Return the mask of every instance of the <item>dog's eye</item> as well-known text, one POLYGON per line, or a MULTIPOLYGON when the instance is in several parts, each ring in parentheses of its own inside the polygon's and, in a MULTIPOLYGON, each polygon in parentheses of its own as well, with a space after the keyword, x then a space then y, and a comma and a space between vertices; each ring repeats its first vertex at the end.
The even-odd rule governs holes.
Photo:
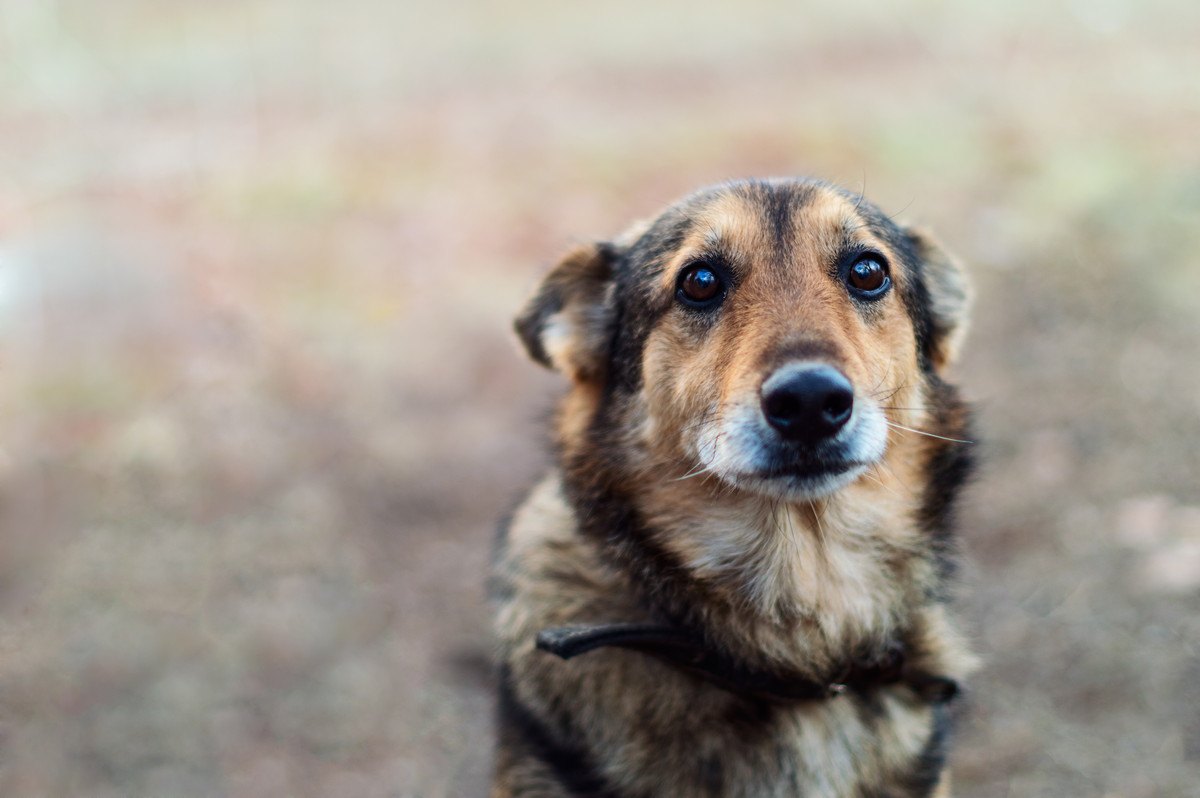
POLYGON ((697 308, 714 308, 724 298, 725 290, 723 281, 714 269, 705 262, 696 262, 685 268, 680 274, 677 285, 677 296, 684 304, 697 308))
POLYGON ((846 277, 849 287, 861 298, 872 299, 881 296, 889 288, 891 283, 886 264, 880 256, 872 253, 867 253, 858 258, 850 267, 846 277))

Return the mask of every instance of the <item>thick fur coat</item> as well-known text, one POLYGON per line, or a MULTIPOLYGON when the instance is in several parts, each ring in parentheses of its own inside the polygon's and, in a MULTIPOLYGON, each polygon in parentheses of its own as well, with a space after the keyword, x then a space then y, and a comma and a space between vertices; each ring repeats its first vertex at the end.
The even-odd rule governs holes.
POLYGON ((929 691, 924 684, 955 685, 974 665, 947 609, 947 581, 952 573, 952 510, 970 467, 968 411, 946 377, 965 327, 969 296, 962 272, 927 234, 898 225, 860 196, 814 180, 739 181, 699 191, 613 241, 577 247, 552 270, 515 324, 531 358, 566 375, 571 385, 556 418, 557 465, 532 491, 500 534, 492 579, 501 681, 494 796, 946 796, 949 690, 929 691), (545 629, 646 623, 685 632, 704 652, 743 672, 839 688, 827 696, 780 700, 645 650, 609 645, 567 660, 536 646, 545 629), (815 411, 829 422, 819 436, 789 424, 808 422, 774 384, 818 373, 846 388, 815 411), (840 674, 867 672, 887 659, 894 675, 839 684, 840 674))

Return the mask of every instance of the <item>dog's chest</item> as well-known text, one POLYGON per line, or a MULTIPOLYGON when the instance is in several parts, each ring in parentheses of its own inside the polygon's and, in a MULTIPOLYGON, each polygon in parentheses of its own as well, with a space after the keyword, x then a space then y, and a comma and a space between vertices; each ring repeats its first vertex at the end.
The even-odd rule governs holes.
POLYGON ((736 709, 727 708, 711 716, 694 703, 686 717, 679 718, 677 730, 690 729, 689 733, 659 734, 654 738, 655 760, 638 763, 637 783, 657 795, 665 782, 678 787, 672 794, 740 798, 774 795, 839 796, 869 794, 910 795, 898 784, 914 784, 932 774, 923 773, 925 757, 940 745, 934 710, 882 691, 869 697, 848 695, 836 699, 768 709, 765 716, 741 717, 736 709), (665 763, 675 763, 668 774, 665 763))
POLYGON ((886 637, 893 633, 907 600, 906 586, 913 584, 914 570, 922 566, 904 530, 890 521, 900 514, 887 507, 847 507, 830 504, 820 508, 778 504, 764 507, 725 507, 713 509, 704 518, 679 525, 669 538, 686 565, 698 579, 720 585, 733 592, 765 619, 802 618, 816 626, 821 638, 833 645, 886 637))

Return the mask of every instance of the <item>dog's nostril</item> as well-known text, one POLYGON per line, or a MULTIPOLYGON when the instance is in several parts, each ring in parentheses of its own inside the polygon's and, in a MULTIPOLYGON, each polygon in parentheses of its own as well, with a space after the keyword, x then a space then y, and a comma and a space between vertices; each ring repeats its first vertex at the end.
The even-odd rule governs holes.
POLYGON ((764 398, 764 409, 769 420, 773 419, 787 423, 794 419, 798 419, 803 412, 802 401, 793 393, 781 391, 775 391, 764 398))
POLYGON ((813 443, 834 436, 850 419, 853 409, 853 388, 845 376, 831 366, 817 365, 813 366, 787 366, 773 374, 764 384, 762 390, 762 408, 766 420, 784 439, 813 443))
POLYGON ((853 393, 837 391, 828 395, 822 408, 824 417, 831 423, 844 423, 849 417, 852 410, 853 400, 853 393))

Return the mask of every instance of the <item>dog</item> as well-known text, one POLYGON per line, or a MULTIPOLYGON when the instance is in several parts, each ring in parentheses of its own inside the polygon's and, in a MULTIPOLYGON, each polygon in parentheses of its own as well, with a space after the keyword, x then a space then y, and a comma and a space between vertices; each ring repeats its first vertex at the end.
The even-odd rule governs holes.
POLYGON ((558 464, 530 493, 498 535, 490 584, 499 654, 498 736, 491 796, 945 796, 950 790, 945 764, 951 701, 976 662, 946 606, 954 562, 952 523, 956 498, 972 470, 969 409, 946 377, 966 327, 971 294, 959 264, 926 232, 901 226, 857 194, 813 179, 735 181, 698 191, 611 241, 576 247, 550 272, 514 324, 531 359, 566 375, 571 384, 554 421, 558 464))

